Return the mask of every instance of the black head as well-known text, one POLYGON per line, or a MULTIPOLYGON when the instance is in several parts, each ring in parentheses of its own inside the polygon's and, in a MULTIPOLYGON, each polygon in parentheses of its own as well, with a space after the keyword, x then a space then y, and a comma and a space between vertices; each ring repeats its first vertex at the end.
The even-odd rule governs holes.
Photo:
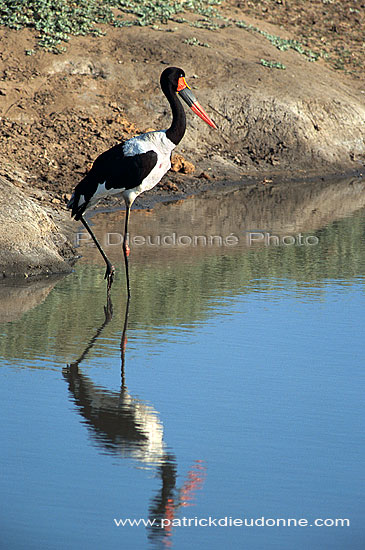
MULTIPOLYGON (((160 81, 162 90, 166 96, 171 105, 176 109, 176 105, 179 106, 179 102, 176 103, 176 97, 177 93, 198 116, 213 128, 217 128, 214 122, 210 118, 196 99, 190 87, 185 80, 185 74, 182 69, 174 67, 166 68, 161 75, 160 81)), ((180 117, 183 122, 184 130, 185 132, 185 114, 180 110, 180 117)), ((172 137, 172 141, 176 142, 172 137)))
POLYGON ((160 79, 160 83, 162 90, 170 89, 175 92, 177 91, 179 82, 179 78, 183 77, 184 79, 185 75, 183 70, 179 68, 175 67, 167 67, 162 73, 160 79))

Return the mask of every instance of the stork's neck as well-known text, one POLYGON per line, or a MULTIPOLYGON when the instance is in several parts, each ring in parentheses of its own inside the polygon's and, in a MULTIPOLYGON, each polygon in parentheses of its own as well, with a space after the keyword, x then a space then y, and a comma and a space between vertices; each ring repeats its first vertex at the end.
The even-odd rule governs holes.
POLYGON ((186 118, 185 111, 178 97, 176 92, 170 88, 166 90, 163 90, 168 100, 171 107, 173 119, 170 128, 166 131, 166 135, 168 139, 176 145, 180 142, 184 135, 186 128, 186 118))

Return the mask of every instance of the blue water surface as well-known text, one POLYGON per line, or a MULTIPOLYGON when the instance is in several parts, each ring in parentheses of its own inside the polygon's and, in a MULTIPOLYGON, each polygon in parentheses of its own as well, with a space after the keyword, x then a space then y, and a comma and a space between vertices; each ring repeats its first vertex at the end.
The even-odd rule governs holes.
POLYGON ((363 549, 364 469, 363 452, 364 384, 363 351, 365 251, 364 242, 365 212, 359 209, 346 216, 312 229, 320 243, 310 250, 280 246, 270 251, 264 245, 251 249, 241 243, 233 249, 202 250, 198 253, 143 260, 143 254, 130 257, 132 292, 125 343, 121 345, 126 305, 122 262, 117 260, 118 275, 112 290, 112 311, 103 311, 106 304, 103 268, 94 252, 86 251, 72 275, 48 283, 34 306, 26 307, 25 296, 33 293, 31 284, 7 286, 4 296, 25 307, 1 326, 0 400, 2 405, 1 452, 1 548, 14 550, 55 549, 220 549, 225 547, 255 550, 363 549), (308 526, 270 526, 276 518, 308 521, 308 526), (117 526, 119 520, 155 520, 156 526, 117 526), (328 526, 314 526, 315 519, 327 520, 328 526), (347 520, 344 526, 329 525, 337 519, 347 520), (248 525, 232 525, 233 520, 246 520, 248 525), (161 520, 174 524, 162 529, 161 520))

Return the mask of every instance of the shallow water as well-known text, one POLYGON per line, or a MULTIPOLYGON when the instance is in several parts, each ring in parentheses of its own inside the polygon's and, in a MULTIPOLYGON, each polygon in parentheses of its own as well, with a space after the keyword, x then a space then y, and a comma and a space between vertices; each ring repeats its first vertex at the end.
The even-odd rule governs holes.
POLYGON ((364 416, 363 327, 364 323, 365 231, 364 191, 362 181, 272 188, 264 185, 251 194, 235 188, 217 197, 207 195, 175 204, 156 206, 155 210, 131 212, 131 297, 127 330, 124 336, 126 301, 120 246, 123 212, 94 215, 94 228, 118 268, 110 305, 106 308, 104 267, 82 231, 74 233, 83 256, 72 275, 57 279, 0 286, 1 305, 1 453, 2 548, 7 549, 193 548, 236 548, 288 550, 362 548, 363 470, 361 429, 364 416), (259 526, 264 521, 278 518, 307 519, 309 526, 259 526), (314 519, 349 519, 350 526, 314 526, 314 519), (114 520, 155 520, 155 526, 117 526, 114 520), (175 526, 158 527, 160 520, 175 526), (258 525, 249 527, 252 518, 258 525))

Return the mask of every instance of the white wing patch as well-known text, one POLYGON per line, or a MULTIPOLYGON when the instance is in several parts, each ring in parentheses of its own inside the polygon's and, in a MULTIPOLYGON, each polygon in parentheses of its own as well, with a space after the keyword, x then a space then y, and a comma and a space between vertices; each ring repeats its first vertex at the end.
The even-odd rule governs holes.
POLYGON ((98 200, 106 196, 117 194, 119 194, 123 192, 125 188, 116 188, 106 189, 106 182, 105 180, 102 184, 98 184, 97 190, 96 191, 94 195, 97 199, 98 200))
MULTIPOLYGON (((98 201, 104 197, 123 193, 125 190, 125 188, 116 188, 106 189, 106 182, 105 180, 102 184, 98 184, 96 191, 89 201, 88 208, 91 206, 95 205, 98 201)), ((81 194, 79 202, 79 206, 80 206, 85 202, 85 198, 81 194), (82 198, 83 200, 84 201, 80 202, 82 198)))

